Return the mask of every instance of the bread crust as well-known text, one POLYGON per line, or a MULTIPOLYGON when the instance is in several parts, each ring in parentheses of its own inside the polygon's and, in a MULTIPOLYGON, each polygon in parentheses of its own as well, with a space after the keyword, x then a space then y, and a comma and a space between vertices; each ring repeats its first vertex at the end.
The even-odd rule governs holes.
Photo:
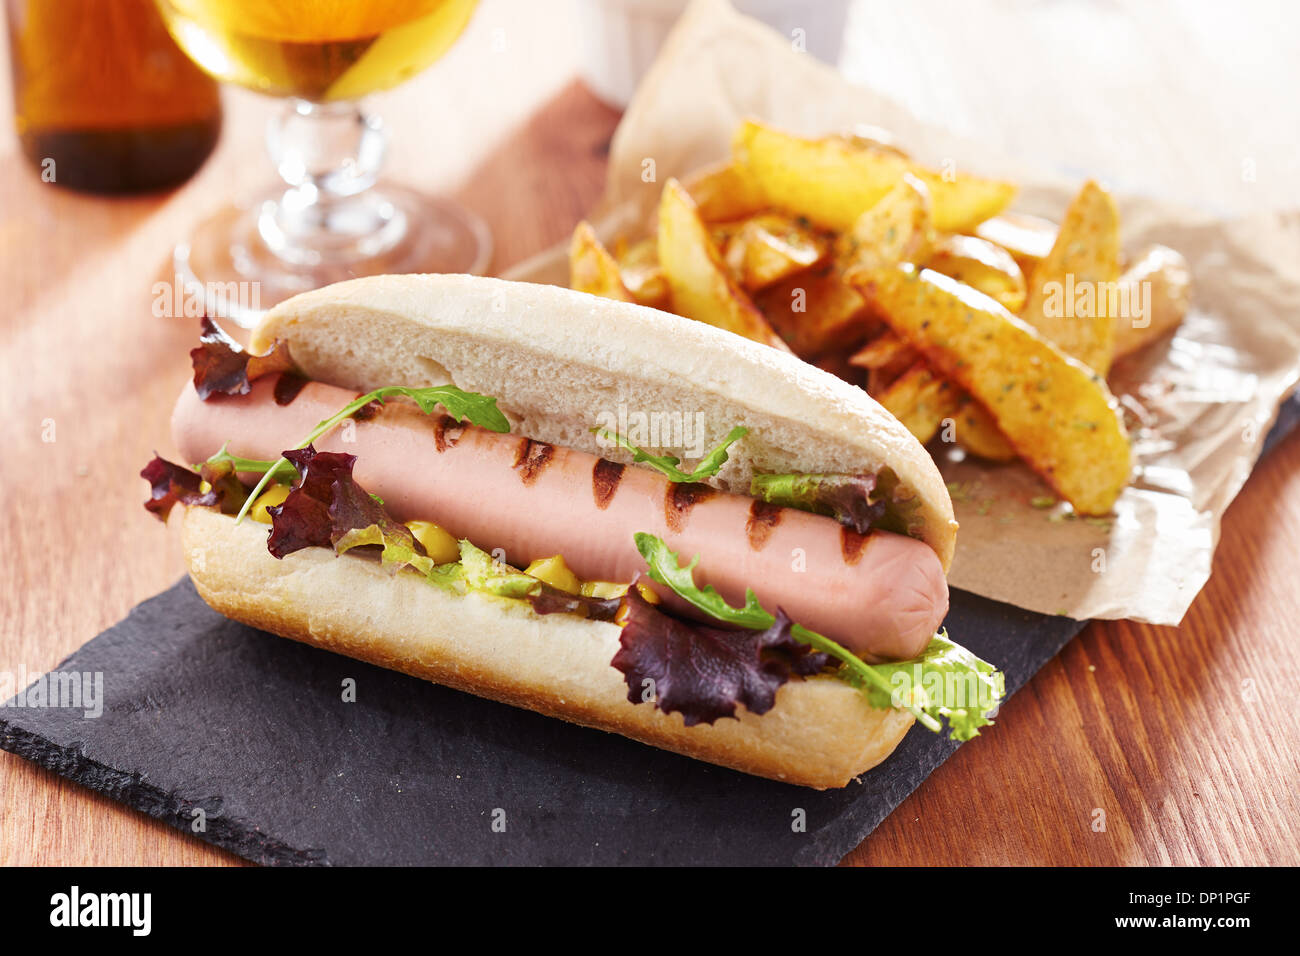
POLYGON ((738 717, 687 728, 679 714, 664 714, 648 703, 629 703, 623 675, 609 663, 618 649, 620 627, 565 614, 537 615, 525 604, 480 594, 452 595, 409 573, 392 574, 366 558, 307 548, 277 561, 266 549, 267 526, 247 520, 240 524, 213 509, 189 507, 183 517, 183 540, 191 576, 200 596, 219 613, 262 630, 434 682, 752 774, 817 789, 840 788, 891 754, 914 720, 906 710, 872 708, 860 692, 831 676, 789 681, 778 690, 775 706, 761 717, 739 708, 738 717))
MULTIPOLYGON (((638 305, 614 301, 559 287, 461 275, 398 275, 354 279, 291 298, 271 309, 253 335, 250 348, 262 353, 277 339, 285 339, 297 364, 308 377, 365 392, 388 384, 420 387, 446 383, 496 397, 519 435, 627 462, 631 456, 600 441, 590 430, 623 408, 629 414, 687 414, 704 432, 691 437, 704 448, 714 447, 736 425, 751 429, 711 484, 747 494, 751 474, 758 472, 859 473, 893 469, 905 494, 915 496, 921 538, 935 550, 946 572, 952 560, 957 526, 947 489, 933 460, 909 431, 862 390, 790 355, 705 324, 638 305)), ((689 459, 682 446, 657 446, 689 459)))

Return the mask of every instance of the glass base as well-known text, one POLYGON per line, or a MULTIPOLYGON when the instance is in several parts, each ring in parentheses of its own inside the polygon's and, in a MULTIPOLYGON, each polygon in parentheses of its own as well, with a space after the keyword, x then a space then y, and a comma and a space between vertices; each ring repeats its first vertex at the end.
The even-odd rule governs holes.
POLYGON ((351 200, 333 204, 313 202, 314 195, 295 212, 296 189, 269 191, 252 204, 226 207, 197 227, 188 242, 177 246, 174 253, 175 270, 186 289, 201 288, 208 313, 251 329, 267 309, 291 296, 345 279, 371 275, 407 273, 484 273, 490 262, 493 244, 486 224, 475 214, 449 199, 428 196, 400 186, 382 183, 351 200))

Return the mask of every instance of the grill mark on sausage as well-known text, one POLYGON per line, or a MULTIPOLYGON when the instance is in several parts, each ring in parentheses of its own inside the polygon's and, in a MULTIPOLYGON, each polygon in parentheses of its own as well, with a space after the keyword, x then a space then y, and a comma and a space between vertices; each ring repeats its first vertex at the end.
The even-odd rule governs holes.
POLYGON ((440 453, 456 445, 463 434, 465 426, 449 416, 441 415, 434 424, 434 435, 436 451, 440 453))
POLYGON ((702 483, 671 483, 665 498, 665 517, 668 528, 673 532, 680 532, 685 525, 690 511, 695 505, 712 497, 718 493, 714 488, 702 483))
POLYGON ((310 380, 304 376, 294 372, 284 372, 278 377, 273 390, 274 400, 277 406, 285 406, 290 405, 310 380))
POLYGON ((372 400, 352 414, 351 419, 358 423, 367 421, 375 417, 379 412, 383 406, 378 400, 372 400))
POLYGON ((841 543, 843 558, 846 564, 855 565, 860 559, 873 532, 869 531, 863 535, 846 526, 841 526, 841 543))
POLYGON ((621 481, 626 465, 601 458, 594 464, 592 475, 592 487, 594 500, 598 509, 602 510, 606 509, 613 498, 621 481))
POLYGON ((783 513, 781 506, 756 499, 752 503, 746 525, 746 533, 751 548, 756 551, 761 551, 766 545, 772 533, 781 520, 783 513))
POLYGON ((551 462, 554 456, 554 446, 544 442, 535 441, 528 438, 523 438, 519 442, 513 467, 520 471, 521 482, 526 485, 531 484, 551 462))

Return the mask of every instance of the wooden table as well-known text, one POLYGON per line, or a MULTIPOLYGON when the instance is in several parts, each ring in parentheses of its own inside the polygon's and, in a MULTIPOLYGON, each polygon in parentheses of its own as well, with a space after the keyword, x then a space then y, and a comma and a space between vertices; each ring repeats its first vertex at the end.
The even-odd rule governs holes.
MULTIPOLYGON (((1002 710, 998 728, 962 748, 847 859, 856 864, 964 864, 1300 863, 1300 731, 1292 707, 1300 677, 1299 617, 1300 437, 1293 435, 1262 463, 1226 517, 1213 577, 1179 629, 1114 622, 1093 624, 1002 710), (1097 808, 1105 811, 1106 831, 1094 831, 1097 808)), ((257 128, 272 106, 245 93, 230 94, 224 143, 197 179, 172 195, 112 202, 60 192, 23 169, 12 138, 0 146, 10 174, 0 181, 0 243, 5 309, 0 320, 0 418, 7 424, 0 462, 0 518, 7 571, 0 582, 0 669, 46 670, 184 572, 178 542, 139 508, 146 489, 136 474, 155 446, 164 450, 170 405, 186 376, 194 323, 152 315, 153 283, 168 279, 168 247, 205 211, 264 177, 257 128)), ((572 80, 571 29, 516 3, 487 3, 471 32, 443 65, 384 99, 397 136, 396 176, 433 188, 461 182, 456 193, 486 216, 496 235, 498 270, 563 238, 601 192, 605 151, 618 117, 572 80)), ((229 864, 238 859, 8 754, 0 754, 0 864, 229 864)), ((1063 75, 1019 88, 1004 76, 1000 90, 1020 96, 1014 107, 966 102, 956 112, 966 122, 1029 136, 1064 88, 1075 96, 1075 119, 1146 136, 1166 164, 1163 178, 1129 165, 1131 181, 1194 184, 1253 145, 1219 140, 1194 153, 1196 109, 1171 131, 1167 101, 1178 96, 1181 75, 1133 65, 1143 85, 1126 98, 1085 97, 1069 81, 1070 48, 1052 56, 1063 75), (1166 125, 1154 131, 1143 123, 1154 114, 1166 125)), ((988 53, 964 31, 942 32, 942 10, 922 3, 904 19, 872 1, 857 9, 849 62, 877 64, 884 49, 905 67, 926 64, 960 77, 959 62, 977 70, 988 53)), ((1197 108, 1241 125, 1232 97, 1285 108, 1296 83, 1273 87, 1282 45, 1260 49, 1257 69, 1239 75, 1233 61, 1215 60, 1208 80, 1225 84, 1197 108)), ((1059 20, 1022 22, 1000 7, 984 39, 1012 45, 1059 34, 1059 20)), ((1294 201, 1282 179, 1219 192, 1236 210, 1294 201)), ((944 113, 961 87, 921 75, 909 86, 921 109, 944 113)), ((1195 47, 1169 7, 1171 21, 1149 40, 1171 57, 1195 47)), ((1260 169, 1275 170, 1287 158, 1259 147, 1260 169)), ((1261 39, 1295 24, 1257 25, 1261 39)), ((1135 14, 1119 18, 1129 33, 1144 26, 1135 14)))

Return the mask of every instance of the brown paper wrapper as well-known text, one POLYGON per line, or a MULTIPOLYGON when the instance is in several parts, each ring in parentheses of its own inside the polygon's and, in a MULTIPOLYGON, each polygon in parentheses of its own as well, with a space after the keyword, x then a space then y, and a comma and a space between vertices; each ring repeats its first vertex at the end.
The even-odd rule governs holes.
MULTIPOLYGON (((1250 473, 1279 406, 1300 379, 1300 215, 1294 212, 1226 221, 1153 199, 1118 194, 1124 249, 1132 256, 1155 242, 1177 249, 1188 259, 1193 278, 1192 308, 1178 332, 1121 362, 1109 377, 1112 390, 1141 415, 1132 433, 1136 474, 1107 519, 1075 518, 1022 463, 994 465, 968 458, 938 442, 931 447, 950 487, 961 528, 949 581, 955 587, 1042 613, 1177 624, 1208 578, 1222 515, 1250 473)), ((748 116, 802 135, 822 135, 864 124, 885 128, 918 160, 1013 179, 1022 186, 1013 209, 1059 220, 1079 184, 1016 163, 983 144, 969 142, 922 123, 896 103, 850 83, 765 26, 735 13, 723 0, 696 0, 682 18, 625 114, 613 140, 606 195, 591 217, 602 238, 643 235, 664 183, 727 157, 733 130, 748 116)), ((513 269, 511 278, 567 285, 565 249, 557 247, 513 269)))

